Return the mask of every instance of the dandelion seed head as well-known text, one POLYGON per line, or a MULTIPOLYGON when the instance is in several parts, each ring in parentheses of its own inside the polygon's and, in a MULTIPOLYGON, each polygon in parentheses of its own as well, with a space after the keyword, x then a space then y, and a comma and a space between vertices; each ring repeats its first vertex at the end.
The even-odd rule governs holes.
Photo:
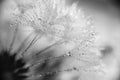
MULTIPOLYGON (((67 6, 64 0, 35 0, 29 3, 32 5, 30 5, 23 1, 15 1, 16 5, 12 9, 11 7, 10 13, 6 14, 10 16, 10 19, 7 20, 9 20, 11 24, 16 24, 15 27, 17 27, 19 31, 20 35, 21 33, 23 35, 19 38, 25 38, 25 40, 21 41, 21 44, 16 51, 15 55, 16 54, 22 56, 19 58, 25 59, 26 61, 26 65, 29 67, 28 78, 34 80, 40 79, 43 76, 48 76, 52 74, 66 71, 67 72, 74 71, 78 71, 78 72, 82 71, 87 72, 91 71, 95 72, 94 66, 96 66, 100 65, 100 61, 98 59, 97 54, 96 56, 97 51, 96 47, 95 46, 96 34, 97 34, 95 30, 94 21, 93 17, 86 13, 84 9, 78 8, 77 3, 75 3, 71 6, 67 6), (58 68, 53 69, 53 70, 54 71, 48 70, 54 66, 52 66, 54 62, 59 61, 59 59, 63 59, 63 61, 65 57, 66 61, 63 62, 64 66, 60 69, 62 70, 57 70, 58 68), (30 52, 31 47, 35 46, 35 43, 41 43, 42 45, 37 46, 41 49, 35 52, 30 52), (44 42, 48 41, 43 39, 45 41, 40 40, 44 37, 47 37, 47 39, 52 40, 51 43, 47 44, 49 42, 44 42), (47 54, 54 54, 54 51, 55 51, 56 50, 56 53, 62 53, 58 55, 54 55, 52 58, 47 54), (43 43, 46 43, 47 45, 44 49, 39 46, 45 46, 43 43), (52 49, 51 48, 55 49, 52 51, 48 51, 52 49), (14 8, 16 9, 14 12, 14 8), (96 51, 92 51, 94 50, 96 49, 96 51), (70 59, 71 60, 66 60, 68 59, 70 59), (48 68, 47 69, 47 70, 44 69, 48 68)), ((14 46, 14 43, 10 45, 14 46)))

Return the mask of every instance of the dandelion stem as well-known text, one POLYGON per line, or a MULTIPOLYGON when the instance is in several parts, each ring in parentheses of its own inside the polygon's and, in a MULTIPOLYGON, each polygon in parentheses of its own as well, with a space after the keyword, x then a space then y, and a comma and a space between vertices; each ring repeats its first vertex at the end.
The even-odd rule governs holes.
POLYGON ((24 50, 25 44, 30 38, 33 33, 33 32, 29 34, 21 44, 20 47, 15 51, 18 53, 20 53, 20 50, 21 52, 23 48, 24 50))
POLYGON ((35 52, 35 56, 40 55, 42 55, 44 52, 52 47, 63 43, 64 41, 60 39, 61 40, 59 40, 53 44, 48 46, 49 47, 47 47, 36 53, 35 52))
POLYGON ((17 35, 18 29, 18 27, 16 27, 13 35, 12 42, 10 44, 8 51, 11 52, 13 48, 17 35))
POLYGON ((37 42, 43 36, 35 35, 35 37, 33 39, 22 53, 21 55, 23 56, 25 54, 25 52, 27 52, 29 48, 30 48, 32 45, 35 44, 35 42, 37 42), (39 36, 39 37, 38 36, 39 36), (37 37, 38 37, 38 38, 37 37))

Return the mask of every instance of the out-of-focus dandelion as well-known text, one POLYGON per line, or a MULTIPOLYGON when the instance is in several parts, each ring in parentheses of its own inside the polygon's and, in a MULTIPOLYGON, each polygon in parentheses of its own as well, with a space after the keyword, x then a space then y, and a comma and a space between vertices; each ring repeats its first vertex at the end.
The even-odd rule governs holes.
MULTIPOLYGON (((12 27, 15 28, 14 34, 8 50, 4 50, 8 52, 4 55, 1 56, 11 55, 10 54, 12 53, 16 55, 21 55, 20 59, 26 60, 25 68, 27 65, 27 74, 25 74, 29 77, 26 79, 34 80, 43 79, 41 78, 47 75, 50 75, 62 72, 76 71, 79 72, 83 71, 84 72, 103 72, 97 67, 100 67, 100 62, 97 56, 97 52, 92 50, 98 50, 95 46, 96 33, 95 30, 93 23, 93 19, 91 15, 90 17, 84 10, 85 9, 80 9, 77 7, 77 3, 73 4, 71 7, 66 5, 64 0, 35 0, 33 1, 31 0, 30 4, 24 5, 27 3, 23 1, 20 1, 20 2, 16 0, 16 1, 13 0, 14 5, 12 5, 12 7, 10 11, 8 11, 7 15, 9 18, 5 17, 12 27), (62 69, 55 69, 51 71, 52 70, 47 69, 48 71, 44 70, 36 71, 39 69, 43 69, 40 67, 44 64, 45 66, 49 61, 50 63, 60 59, 68 58, 68 57, 74 61, 63 66, 62 69), (31 53, 32 54, 27 54, 30 48, 31 47, 43 37, 46 37, 48 40, 52 40, 53 42, 45 48, 37 52, 31 53), (62 54, 59 56, 49 57, 45 57, 45 51, 49 50, 50 49, 55 46, 57 47, 60 46, 65 46, 63 52, 61 51, 62 54), (23 33, 26 32, 30 33, 25 40, 21 42, 21 44, 17 50, 12 51, 18 32, 23 36, 27 34, 23 33), (69 49, 67 45, 71 45, 72 43, 72 47, 69 49)), ((4 54, 3 50, 1 53, 3 53, 4 54)))

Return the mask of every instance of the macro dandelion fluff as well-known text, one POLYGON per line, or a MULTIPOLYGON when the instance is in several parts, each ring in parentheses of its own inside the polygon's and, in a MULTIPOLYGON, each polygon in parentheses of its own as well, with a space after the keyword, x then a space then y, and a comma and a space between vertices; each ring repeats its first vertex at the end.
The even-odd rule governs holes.
MULTIPOLYGON (((12 0, 11 5, 8 5, 7 10, 8 8, 8 12, 4 11, 4 20, 8 25, 9 29, 12 33, 11 40, 7 43, 9 43, 9 47, 2 47, 1 45, 0 59, 0 75, 2 75, 0 78, 2 80, 47 80, 51 80, 50 76, 53 76, 58 73, 75 71, 79 73, 80 72, 85 72, 91 74, 93 71, 96 75, 102 73, 102 69, 99 68, 101 68, 100 61, 97 55, 97 48, 95 45, 96 34, 94 26, 92 17, 85 13, 84 9, 80 9, 77 7, 77 3, 76 3, 71 6, 66 6, 65 1, 63 0, 33 0, 35 1, 30 0, 30 2, 25 0, 24 2, 15 0, 17 1, 12 0), (59 64, 61 59, 67 61, 63 61, 66 62, 62 67, 58 68, 54 67, 54 65, 60 66, 59 64), (41 39, 45 40, 48 46, 44 46, 44 44, 40 45, 41 42, 42 43, 41 39), (35 47, 36 44, 39 44, 39 46, 36 51, 35 47), (53 53, 52 56, 48 56, 51 55, 47 53, 53 53), (58 53, 61 53, 57 55, 54 55, 58 53), (93 51, 93 49, 96 50, 96 51, 93 51)), ((83 78, 80 80, 86 80, 88 79, 84 79, 85 75, 79 77, 83 78)), ((1 44, 3 43, 2 38, 1 40, 1 44)), ((9 32, 7 35, 10 36, 9 32)))

